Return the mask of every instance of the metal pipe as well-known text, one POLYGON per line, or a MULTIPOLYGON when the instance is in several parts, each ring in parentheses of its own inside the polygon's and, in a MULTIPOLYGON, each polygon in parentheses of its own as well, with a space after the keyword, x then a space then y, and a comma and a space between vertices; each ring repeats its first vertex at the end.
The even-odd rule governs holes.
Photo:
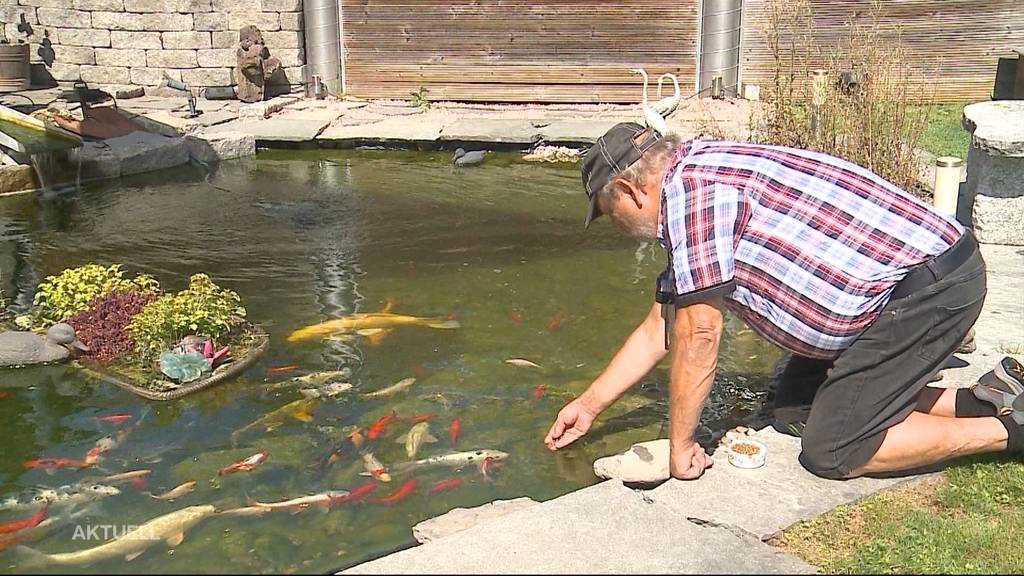
POLYGON ((305 50, 307 75, 309 79, 316 75, 320 77, 330 93, 340 94, 342 90, 340 53, 341 49, 339 11, 339 0, 303 0, 303 9, 305 36, 305 50))
POLYGON ((711 88, 715 77, 721 77, 724 88, 737 95, 739 91, 739 79, 742 9, 742 0, 703 0, 701 14, 701 33, 699 41, 699 89, 703 91, 711 88))

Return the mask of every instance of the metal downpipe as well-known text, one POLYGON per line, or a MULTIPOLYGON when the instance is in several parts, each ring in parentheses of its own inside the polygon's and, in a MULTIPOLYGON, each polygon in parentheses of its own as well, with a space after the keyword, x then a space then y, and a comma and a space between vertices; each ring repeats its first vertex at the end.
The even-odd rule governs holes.
POLYGON ((335 94, 342 94, 341 63, 340 59, 341 49, 339 11, 339 0, 303 0, 306 68, 304 81, 309 82, 313 75, 319 75, 330 93, 335 94))
POLYGON ((721 76, 725 90, 735 95, 739 92, 739 73, 741 40, 742 0, 703 0, 701 21, 699 90, 706 90, 710 88, 714 77, 721 76))

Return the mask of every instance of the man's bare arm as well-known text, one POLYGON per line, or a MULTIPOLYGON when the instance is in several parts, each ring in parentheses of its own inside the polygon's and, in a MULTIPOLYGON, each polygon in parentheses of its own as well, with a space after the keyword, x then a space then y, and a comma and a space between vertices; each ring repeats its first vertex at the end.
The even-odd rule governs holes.
POLYGON ((701 302, 677 308, 672 340, 672 360, 669 389, 670 421, 671 473, 675 478, 692 479, 699 477, 711 463, 710 458, 695 441, 694 437, 701 413, 712 387, 717 364, 718 349, 723 328, 723 321, 721 300, 701 302))

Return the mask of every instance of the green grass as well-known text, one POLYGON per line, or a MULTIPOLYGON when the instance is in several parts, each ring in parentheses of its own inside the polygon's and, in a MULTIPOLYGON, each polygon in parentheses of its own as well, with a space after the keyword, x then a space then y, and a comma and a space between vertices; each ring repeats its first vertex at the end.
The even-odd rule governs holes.
POLYGON ((929 108, 929 123, 922 137, 920 147, 938 156, 955 156, 965 160, 969 143, 969 135, 963 128, 961 123, 964 103, 934 105, 929 108))
POLYGON ((1024 533, 1024 462, 986 458, 949 469, 938 479, 877 494, 858 503, 841 507, 823 516, 800 523, 785 532, 775 543, 828 573, 1024 573, 1024 553, 1020 546, 1020 535, 1024 533))

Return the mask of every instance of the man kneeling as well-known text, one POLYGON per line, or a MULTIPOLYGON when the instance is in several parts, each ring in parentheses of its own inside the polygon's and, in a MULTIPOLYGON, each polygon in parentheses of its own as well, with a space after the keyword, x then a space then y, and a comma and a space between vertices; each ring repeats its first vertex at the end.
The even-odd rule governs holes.
POLYGON ((595 418, 671 352, 668 472, 678 479, 697 479, 713 461, 693 437, 713 382, 725 307, 734 312, 762 336, 791 353, 781 376, 799 388, 801 379, 817 379, 808 397, 814 399, 802 433, 801 464, 815 475, 836 479, 911 469, 971 454, 1021 448, 1023 433, 1011 414, 979 401, 968 391, 925 389, 928 382, 959 345, 980 314, 986 292, 985 265, 973 235, 955 221, 862 167, 827 155, 791 148, 662 136, 638 125, 625 123, 611 128, 585 156, 581 175, 589 203, 586 224, 606 213, 617 230, 638 238, 659 241, 668 252, 668 269, 659 277, 655 305, 592 385, 560 411, 544 442, 555 451, 586 434, 595 418))

